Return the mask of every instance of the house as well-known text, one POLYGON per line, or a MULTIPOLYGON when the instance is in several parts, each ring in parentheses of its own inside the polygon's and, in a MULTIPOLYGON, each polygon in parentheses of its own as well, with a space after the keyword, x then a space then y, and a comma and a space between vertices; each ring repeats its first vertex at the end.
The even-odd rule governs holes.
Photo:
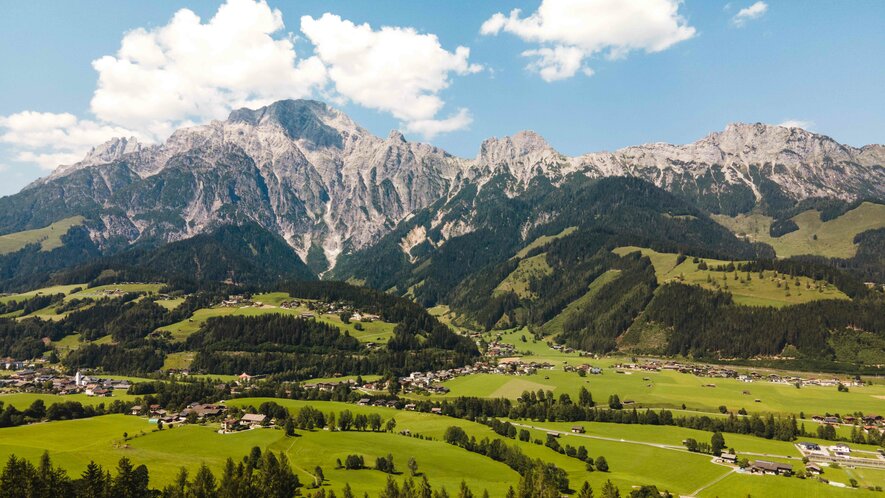
POLYGON ((737 455, 724 452, 720 454, 720 460, 723 462, 733 464, 737 464, 737 455))
POLYGON ((580 434, 584 434, 586 432, 584 426, 574 426, 570 429, 572 433, 580 434))
POLYGON ((239 380, 243 382, 247 382, 251 380, 252 378, 253 377, 244 372, 238 376, 239 380))
POLYGON ((772 475, 790 475, 792 472, 792 465, 788 464, 759 460, 755 460, 751 466, 751 471, 772 475))
POLYGON ((821 447, 816 443, 810 442, 800 442, 796 444, 801 448, 799 449, 801 449, 805 451, 821 451, 821 447))
POLYGON ((371 399, 367 398, 361 398, 358 402, 357 404, 360 406, 367 406, 371 403, 371 399))
POLYGON ((436 414, 442 414, 442 408, 438 407, 433 407, 435 408, 431 408, 431 413, 436 414))
POLYGON ((412 403, 411 403, 404 405, 404 409, 410 411, 415 411, 416 409, 416 404, 412 403))
POLYGON ((806 466, 805 468, 808 473, 818 475, 822 474, 823 472, 822 468, 818 465, 814 463, 809 462, 806 466))
POLYGON ((252 427, 260 426, 263 425, 267 418, 267 416, 262 414, 246 414, 241 417, 239 422, 240 424, 252 427))
POLYGON ((553 431, 548 431, 547 434, 548 438, 552 437, 553 438, 558 438, 561 436, 560 433, 553 431))

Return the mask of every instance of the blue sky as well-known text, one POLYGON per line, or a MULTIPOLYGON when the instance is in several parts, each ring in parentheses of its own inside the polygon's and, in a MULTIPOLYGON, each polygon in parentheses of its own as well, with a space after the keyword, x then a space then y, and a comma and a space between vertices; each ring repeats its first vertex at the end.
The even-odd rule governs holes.
POLYGON ((369 130, 382 136, 395 127, 406 132, 408 139, 429 141, 461 156, 475 156, 482 139, 532 128, 565 154, 576 154, 656 141, 686 144, 735 121, 777 123, 792 121, 851 145, 885 142, 885 2, 766 1, 584 0, 488 1, 276 1, 230 0, 239 9, 233 19, 242 19, 242 46, 258 44, 269 61, 256 66, 254 54, 237 45, 204 55, 190 34, 200 32, 207 51, 224 45, 229 24, 201 31, 219 11, 221 2, 119 1, 6 2, 0 27, 0 195, 12 194, 34 179, 49 173, 56 160, 68 162, 111 135, 130 132, 146 140, 161 140, 176 126, 210 120, 245 102, 259 103, 284 96, 317 98, 332 101, 369 130), (143 65, 156 56, 158 67, 130 79, 141 84, 147 74, 171 85, 171 91, 127 82, 133 62, 143 65), (192 11, 193 30, 163 31, 182 8, 192 11), (125 54, 119 52, 126 34, 140 28, 149 42, 125 54), (281 21, 286 27, 260 28, 281 21), (239 75, 241 81, 228 81, 229 74, 239 75))

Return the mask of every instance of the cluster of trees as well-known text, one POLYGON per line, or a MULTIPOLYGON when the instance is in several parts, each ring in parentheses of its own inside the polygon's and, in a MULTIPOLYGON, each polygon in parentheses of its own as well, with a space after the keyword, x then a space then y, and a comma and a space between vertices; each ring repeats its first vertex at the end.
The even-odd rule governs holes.
POLYGON ((361 347, 359 341, 337 327, 328 323, 282 314, 271 314, 253 317, 237 316, 214 317, 207 320, 200 330, 187 338, 187 350, 209 352, 217 351, 294 353, 313 354, 324 354, 334 351, 359 351, 361 347))
POLYGON ((711 437, 710 443, 700 442, 693 438, 687 438, 683 443, 690 452, 697 452, 715 455, 719 456, 726 446, 724 437, 721 432, 715 432, 711 437))
POLYGON ((498 439, 491 440, 484 438, 480 441, 476 441, 475 437, 467 435, 465 431, 459 426, 449 426, 444 433, 444 440, 448 443, 485 456, 494 460, 504 463, 514 470, 523 475, 532 469, 543 475, 543 479, 554 484, 556 489, 565 492, 569 490, 569 481, 565 471, 553 464, 543 462, 539 460, 534 460, 523 454, 519 447, 507 445, 504 440, 498 439))
POLYGON ((284 453, 262 452, 260 448, 256 447, 238 463, 229 458, 219 479, 204 463, 191 479, 186 469, 182 468, 173 483, 160 490, 150 488, 149 469, 144 465, 134 466, 128 458, 122 457, 113 474, 91 461, 79 477, 71 478, 66 471, 53 465, 48 452, 43 454, 37 466, 26 460, 11 455, 0 475, 0 498, 110 498, 115 497, 138 498, 224 498, 247 497, 291 498, 301 485, 284 453))

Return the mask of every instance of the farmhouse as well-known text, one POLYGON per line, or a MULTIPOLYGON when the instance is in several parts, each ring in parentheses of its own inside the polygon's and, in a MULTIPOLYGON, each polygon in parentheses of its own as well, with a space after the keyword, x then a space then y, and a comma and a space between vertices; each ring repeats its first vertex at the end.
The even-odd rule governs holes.
POLYGON ((579 434, 583 434, 586 432, 584 426, 574 426, 571 428, 571 432, 579 434))
POLYGON ((819 475, 823 473, 823 472, 822 468, 818 465, 810 462, 805 467, 807 472, 811 474, 819 475))
POLYGON ((759 460, 755 460, 751 466, 751 471, 772 475, 790 475, 792 472, 792 465, 788 464, 759 460))
POLYGON ((267 418, 266 415, 260 414, 246 414, 241 417, 239 423, 242 425, 246 425, 252 427, 260 426, 264 423, 267 418))
POLYGON ((728 453, 724 452, 720 454, 720 460, 723 462, 732 464, 736 464, 737 462, 737 455, 728 453))

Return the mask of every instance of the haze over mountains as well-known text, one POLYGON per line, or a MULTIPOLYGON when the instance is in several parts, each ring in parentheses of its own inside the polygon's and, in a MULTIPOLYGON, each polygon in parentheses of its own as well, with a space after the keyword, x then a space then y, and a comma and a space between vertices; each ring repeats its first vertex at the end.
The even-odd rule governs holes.
MULTIPOLYGON (((733 215, 758 207, 769 213, 812 197, 827 197, 850 201, 863 198, 885 199, 885 146, 850 147, 802 129, 758 124, 734 124, 686 146, 657 143, 568 157, 556 151, 541 136, 529 131, 484 141, 475 159, 459 158, 431 145, 409 142, 396 130, 385 138, 376 137, 336 109, 318 101, 286 100, 255 110, 235 110, 226 120, 178 130, 163 144, 144 145, 131 138, 117 138, 94 148, 80 163, 62 167, 13 196, 0 199, 0 234, 41 227, 68 216, 85 215, 90 238, 103 250, 115 250, 137 242, 166 242, 188 238, 225 224, 254 222, 283 237, 302 259, 319 271, 333 267, 341 255, 367 248, 392 231, 397 224, 423 208, 453 198, 467 186, 475 185, 480 189, 492 179, 501 179, 509 196, 520 195, 540 176, 559 186, 574 172, 592 178, 634 175, 694 203, 706 212, 733 215)), ((453 223, 439 228, 449 237, 471 231, 470 223, 453 223)))

